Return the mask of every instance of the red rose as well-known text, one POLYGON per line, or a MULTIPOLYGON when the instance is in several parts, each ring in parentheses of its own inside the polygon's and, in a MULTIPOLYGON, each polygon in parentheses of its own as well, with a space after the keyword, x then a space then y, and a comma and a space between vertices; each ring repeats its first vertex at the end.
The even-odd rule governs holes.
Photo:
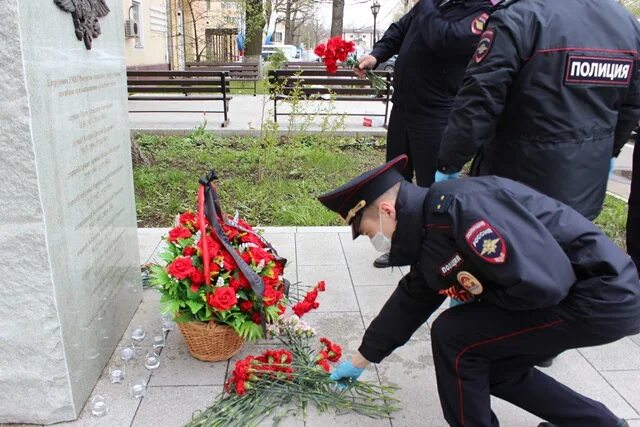
POLYGON ((325 44, 321 43, 316 46, 313 53, 319 57, 324 57, 326 52, 326 48, 325 44))
POLYGON ((222 227, 228 239, 232 241, 237 237, 238 237, 240 233, 236 228, 231 226, 223 225, 222 227))
POLYGON ((253 307, 253 303, 250 301, 243 301, 239 303, 239 307, 241 311, 248 312, 250 312, 251 311, 253 307))
POLYGON ((179 280, 187 278, 190 274, 194 267, 193 266, 190 258, 182 257, 177 257, 167 268, 168 273, 173 277, 179 280))
POLYGON ((262 261, 264 261, 266 266, 266 262, 267 263, 273 259, 272 255, 265 251, 264 249, 260 248, 249 248, 248 252, 252 255, 251 256, 257 265, 258 264, 262 261))
POLYGON ((283 296, 282 292, 277 291, 271 287, 266 287, 263 294, 263 301, 265 306, 271 306, 276 304, 281 300, 283 296))
POLYGON ((261 322, 261 318, 260 313, 256 312, 255 311, 252 315, 252 321, 257 324, 259 325, 263 324, 261 322))
POLYGON ((192 234, 190 230, 186 228, 181 226, 178 226, 169 231, 169 235, 168 240, 169 242, 174 243, 178 242, 179 239, 186 239, 192 236, 192 234))
POLYGON ((205 236, 200 239, 197 245, 200 250, 200 253, 203 253, 202 249, 203 247, 203 242, 206 242, 210 258, 215 258, 218 254, 220 250, 221 246, 216 240, 210 236, 205 236))
POLYGON ((326 290, 326 286, 325 281, 319 281, 317 285, 317 289, 322 292, 324 292, 326 290))
POLYGON ((197 249, 195 247, 191 246, 188 246, 183 249, 182 255, 186 257, 190 257, 196 254, 197 253, 197 249))
POLYGON ((251 254, 247 251, 246 251, 241 254, 241 258, 248 264, 252 263, 251 262, 251 254))
POLYGON ((190 272, 189 277, 190 278, 192 285, 192 290, 194 285, 198 287, 196 289, 205 282, 205 278, 203 273, 199 270, 195 268, 190 272))
POLYGON ((263 244, 259 237, 252 233, 246 233, 242 235, 240 239, 242 243, 251 243, 260 246, 261 248, 263 244))
POLYGON ((179 216, 179 223, 186 226, 194 226, 197 220, 196 215, 192 212, 189 211, 184 213, 179 216))
POLYGON ((208 304, 216 309, 220 311, 225 311, 233 307, 237 302, 235 291, 231 288, 227 287, 221 287, 217 288, 213 294, 209 294, 208 299, 208 304))
POLYGON ((234 271, 237 269, 237 265, 235 261, 231 255, 227 252, 225 250, 222 254, 223 260, 223 268, 227 270, 228 271, 234 271))

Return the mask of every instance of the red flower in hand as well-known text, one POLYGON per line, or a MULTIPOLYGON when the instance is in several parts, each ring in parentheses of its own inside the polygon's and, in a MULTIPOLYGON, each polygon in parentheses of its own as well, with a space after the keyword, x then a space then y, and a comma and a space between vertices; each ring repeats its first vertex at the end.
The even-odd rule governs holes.
POLYGON ((189 276, 191 272, 194 268, 190 258, 182 257, 177 257, 167 268, 168 273, 173 277, 179 280, 185 279, 189 276))
POLYGON ((208 299, 208 304, 216 309, 221 311, 225 311, 233 307, 237 302, 235 291, 229 287, 221 287, 217 288, 213 294, 209 294, 208 299))
POLYGON ((167 240, 172 243, 176 243, 180 239, 186 239, 192 236, 192 234, 190 230, 186 228, 181 226, 178 226, 169 231, 169 236, 167 240))
POLYGON ((316 46, 313 53, 319 57, 324 57, 326 52, 326 48, 325 44, 321 43, 316 46))

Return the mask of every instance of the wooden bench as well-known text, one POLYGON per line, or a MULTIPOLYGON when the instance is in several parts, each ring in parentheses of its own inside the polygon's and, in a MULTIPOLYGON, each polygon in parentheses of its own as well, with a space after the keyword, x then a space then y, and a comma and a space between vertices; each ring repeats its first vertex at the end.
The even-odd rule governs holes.
POLYGON ((285 62, 283 65, 283 69, 294 69, 298 70, 303 69, 325 69, 324 63, 320 61, 299 61, 295 62, 285 62))
MULTIPOLYGON (((380 76, 386 83, 386 89, 378 93, 366 78, 359 78, 350 70, 340 70, 333 74, 329 74, 323 69, 284 69, 282 70, 271 70, 269 74, 270 92, 271 98, 274 102, 274 119, 277 123, 278 116, 290 115, 290 113, 283 113, 277 111, 278 101, 287 101, 299 96, 301 100, 310 101, 348 101, 371 102, 381 102, 385 104, 385 114, 367 114, 371 116, 384 117, 384 124, 386 128, 388 115, 390 99, 392 91, 391 84, 391 73, 387 71, 375 71, 376 75, 380 76)), ((364 116, 364 113, 343 113, 348 116, 364 116)), ((332 115, 329 113, 313 113, 301 115, 332 115)))
POLYGON ((260 70, 260 64, 257 62, 188 62, 186 65, 187 70, 200 71, 228 72, 230 81, 242 82, 244 89, 244 83, 253 83, 253 95, 256 96, 257 92, 257 82, 261 79, 260 70))
POLYGON ((177 110, 128 110, 132 113, 168 112, 175 113, 222 113, 224 117, 222 127, 226 127, 229 121, 228 117, 229 101, 233 98, 228 95, 229 91, 229 80, 227 72, 195 71, 127 71, 128 100, 133 101, 222 101, 222 110, 201 109, 177 110))

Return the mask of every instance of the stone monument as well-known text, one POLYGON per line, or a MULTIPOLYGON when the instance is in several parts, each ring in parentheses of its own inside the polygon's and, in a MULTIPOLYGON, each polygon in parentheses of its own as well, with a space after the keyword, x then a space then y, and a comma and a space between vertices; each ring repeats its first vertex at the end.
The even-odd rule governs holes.
POLYGON ((141 298, 141 289, 127 108, 122 7, 117 0, 1 0, 0 9, 0 56, 2 60, 0 122, 0 422, 52 423, 76 418, 125 330, 141 298))

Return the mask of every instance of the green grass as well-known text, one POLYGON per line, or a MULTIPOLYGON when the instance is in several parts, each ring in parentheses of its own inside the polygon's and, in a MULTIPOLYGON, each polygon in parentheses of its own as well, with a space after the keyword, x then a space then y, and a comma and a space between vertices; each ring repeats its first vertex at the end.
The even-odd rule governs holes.
MULTIPOLYGON (((275 226, 311 226, 342 225, 340 219, 317 201, 316 196, 340 185, 364 171, 384 162, 384 141, 297 135, 295 140, 269 143, 248 137, 217 137, 200 129, 188 136, 175 137, 144 135, 136 137, 141 149, 155 158, 154 166, 134 167, 134 174, 138 223, 142 227, 170 227, 178 213, 195 207, 198 178, 212 168, 219 174, 219 188, 223 209, 231 214, 238 210, 251 224, 275 226)), ((595 222, 619 245, 624 248, 627 207, 625 202, 607 195, 603 211, 595 222)))
MULTIPOLYGON (((230 84, 231 96, 240 94, 247 95, 253 95, 253 91, 254 83, 252 82, 231 81, 230 84)), ((256 91, 257 95, 268 94, 269 92, 269 85, 266 79, 259 79, 256 84, 256 91)))
POLYGON ((626 248, 626 230, 627 212, 628 208, 625 202, 609 195, 607 195, 605 199, 603 210, 600 215, 596 218, 595 223, 618 245, 623 248, 626 248))
POLYGON ((253 138, 221 138, 202 132, 196 132, 189 137, 166 137, 142 135, 137 139, 142 151, 155 157, 155 165, 134 168, 138 224, 142 227, 170 227, 176 214, 195 207, 198 178, 212 168, 219 176, 219 190, 224 210, 233 214, 236 210, 252 224, 285 226, 338 225, 342 223, 337 216, 323 207, 316 199, 317 195, 330 190, 347 181, 361 172, 384 162, 384 146, 377 140, 361 141, 353 139, 338 139, 324 140, 312 137, 270 146, 253 138))

